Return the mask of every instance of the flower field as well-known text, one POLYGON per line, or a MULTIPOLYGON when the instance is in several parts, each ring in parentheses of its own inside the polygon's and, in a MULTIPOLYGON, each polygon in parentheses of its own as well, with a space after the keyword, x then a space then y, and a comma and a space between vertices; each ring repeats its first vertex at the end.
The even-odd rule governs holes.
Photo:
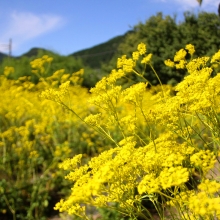
MULTIPOLYGON (((125 55, 118 59, 116 68, 108 76, 104 77, 89 91, 81 86, 83 78, 83 70, 73 73, 66 73, 64 69, 58 70, 51 76, 47 77, 47 71, 53 59, 46 55, 31 62, 32 74, 39 78, 39 83, 34 84, 30 81, 30 77, 21 77, 17 80, 10 80, 10 76, 14 71, 14 67, 6 67, 0 81, 0 94, 1 98, 0 117, 0 217, 7 219, 46 219, 57 210, 68 214, 73 219, 93 219, 90 210, 97 208, 97 212, 103 213, 103 209, 113 214, 115 219, 155 219, 155 215, 160 219, 215 219, 220 217, 219 177, 220 107, 220 76, 218 72, 220 61, 220 50, 211 57, 194 57, 195 47, 190 44, 176 52, 173 59, 166 60, 164 65, 177 70, 186 69, 188 73, 182 82, 173 87, 160 83, 160 73, 156 73, 151 61, 153 55, 147 53, 146 44, 140 43, 130 59, 125 55), (150 66, 161 85, 153 86, 145 77, 146 66, 150 66), (138 76, 139 81, 133 81, 132 75, 138 76)), ((114 219, 109 216, 100 214, 99 219, 114 219)))

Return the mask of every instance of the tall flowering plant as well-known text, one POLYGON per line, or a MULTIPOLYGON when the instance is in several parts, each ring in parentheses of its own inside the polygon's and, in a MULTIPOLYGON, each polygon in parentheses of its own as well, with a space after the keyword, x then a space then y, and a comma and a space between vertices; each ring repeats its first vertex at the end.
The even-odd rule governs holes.
MULTIPOLYGON (((110 209, 115 209, 119 212, 134 219, 140 218, 145 219, 154 219, 152 212, 152 205, 160 219, 203 219, 212 219, 220 217, 220 208, 218 166, 220 123, 219 114, 220 74, 213 74, 213 69, 210 64, 220 64, 220 50, 212 57, 210 62, 210 57, 204 57, 194 58, 193 55, 195 51, 194 46, 190 44, 176 53, 173 60, 166 60, 165 64, 171 68, 182 69, 187 69, 188 73, 184 80, 173 88, 162 84, 158 75, 154 70, 152 63, 152 54, 147 54, 146 44, 140 43, 129 59, 125 55, 118 59, 117 66, 110 74, 102 79, 90 90, 91 94, 90 104, 97 106, 99 111, 82 119, 87 125, 92 127, 101 135, 113 143, 113 147, 88 161, 80 154, 61 163, 60 167, 70 172, 65 178, 72 182, 71 194, 56 204, 55 209, 77 215, 83 219, 89 219, 86 210, 88 206, 103 207, 110 209), (154 89, 145 77, 145 71, 147 64, 152 68, 160 84, 160 88, 154 89), (134 73, 141 78, 142 82, 135 83, 127 88, 119 83, 121 78, 129 76, 134 73), (114 132, 116 128, 119 134, 120 140, 115 139, 114 132), (143 70, 138 70, 138 63, 143 64, 143 70), (149 101, 149 93, 151 93, 151 98, 149 101), (185 59, 190 56, 190 60, 185 59)), ((49 90, 42 93, 42 97, 55 101, 66 107, 75 114, 61 99, 57 101, 57 97, 67 96, 69 84, 65 82, 55 94, 49 90)))

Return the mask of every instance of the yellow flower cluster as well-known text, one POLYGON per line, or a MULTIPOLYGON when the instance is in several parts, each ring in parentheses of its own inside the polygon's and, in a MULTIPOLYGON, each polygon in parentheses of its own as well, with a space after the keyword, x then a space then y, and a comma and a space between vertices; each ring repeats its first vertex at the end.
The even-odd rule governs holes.
MULTIPOLYGON (((68 205, 69 207, 69 214, 76 214, 80 216, 81 217, 85 216, 84 215, 85 210, 85 206, 75 205, 74 207, 70 201, 68 205)), ((54 209, 56 210, 65 211, 65 209, 60 208, 63 206, 64 202, 62 199, 58 205, 57 203, 54 209)))
POLYGON ((132 103, 138 106, 142 103, 143 97, 146 90, 147 84, 142 82, 140 83, 138 83, 124 90, 122 93, 124 101, 127 102, 132 103))
POLYGON ((174 66, 178 69, 184 69, 187 63, 186 59, 185 58, 187 54, 187 50, 188 52, 191 56, 195 53, 195 49, 193 45, 191 44, 187 44, 189 45, 186 45, 185 49, 181 49, 177 52, 176 53, 174 57, 174 61, 172 61, 169 59, 164 61, 165 65, 170 67, 174 67, 174 66))
POLYGON ((200 169, 205 174, 212 168, 213 168, 216 161, 216 155, 215 157, 214 152, 210 152, 210 150, 202 150, 197 153, 193 154, 190 159, 191 162, 195 167, 200 169))
POLYGON ((4 68, 4 74, 6 77, 10 75, 12 73, 14 73, 15 69, 14 71, 14 67, 6 66, 4 68))
POLYGON ((172 186, 179 186, 184 183, 188 181, 189 179, 189 173, 187 169, 180 166, 175 167, 166 168, 161 172, 160 177, 160 182, 163 189, 167 189, 171 187, 172 186))
POLYGON ((68 81, 64 83, 59 86, 59 90, 51 89, 53 88, 49 89, 48 89, 42 92, 40 96, 42 98, 54 101, 61 104, 62 102, 63 104, 62 99, 68 94, 68 90, 70 82, 71 81, 68 81))
POLYGON ((83 120, 88 124, 92 126, 99 126, 101 121, 101 113, 99 113, 95 115, 90 115, 83 120))
POLYGON ((174 67, 175 65, 175 63, 169 59, 167 60, 164 61, 164 62, 166 66, 170 67, 174 67))
POLYGON ((204 191, 210 195, 214 195, 214 194, 219 192, 220 188, 220 183, 215 180, 212 180, 212 181, 208 179, 205 179, 204 182, 201 183, 198 187, 199 190, 204 191))
POLYGON ((142 180, 138 186, 138 192, 141 194, 146 193, 151 194, 155 193, 160 192, 160 188, 158 179, 153 176, 153 174, 149 174, 145 176, 142 180))
POLYGON ((196 195, 191 197, 189 201, 189 207, 192 211, 197 217, 198 220, 200 215, 203 219, 212 219, 212 217, 216 216, 218 219, 220 216, 220 198, 211 198, 208 196, 207 196, 206 192, 200 192, 196 195))
POLYGON ((117 103, 119 96, 121 92, 121 86, 117 86, 115 85, 116 81, 124 76, 124 71, 122 70, 117 70, 119 71, 113 70, 109 76, 108 77, 104 77, 97 83, 95 87, 90 89, 90 91, 92 94, 92 96, 89 101, 92 104, 94 104, 102 108, 111 112, 114 112, 114 108, 116 103, 117 103))
MULTIPOLYGON (((49 190, 54 190, 54 194, 59 193, 54 189, 66 184, 66 180, 62 178, 64 173, 57 169, 59 163, 68 158, 82 152, 85 158, 90 154, 103 151, 103 149, 96 146, 90 148, 89 143, 80 144, 81 135, 81 131, 88 132, 84 124, 70 115, 68 117, 63 108, 56 103, 45 100, 39 99, 39 93, 44 89, 50 86, 52 93, 48 98, 56 98, 57 92, 59 97, 65 100, 65 96, 69 93, 69 105, 71 108, 74 103, 74 108, 82 118, 90 113, 87 103, 89 96, 87 89, 78 86, 72 86, 80 83, 83 70, 80 70, 74 74, 68 75, 63 71, 59 71, 59 77, 52 79, 45 78, 37 84, 32 83, 29 76, 25 76, 21 77, 17 80, 8 79, 7 76, 15 71, 13 67, 6 67, 3 74, 0 75, 0 96, 1 100, 0 113, 0 180, 1 190, 3 189, 7 198, 1 200, 0 209, 4 208, 8 214, 13 209, 15 213, 20 212, 30 216, 24 218, 30 219, 33 213, 33 218, 40 219, 44 214, 49 198, 49 190), (53 84, 55 80, 58 80, 59 89, 53 84), (39 204, 36 210, 33 208, 35 203, 39 204), (15 201, 11 210, 11 201, 15 201)), ((73 169, 74 162, 72 159, 68 169, 73 169)), ((96 132, 90 130, 91 136, 96 132)), ((110 144, 102 140, 102 146, 103 142, 110 144)), ((46 56, 42 59, 46 60, 46 56)))
POLYGON ((137 49, 140 54, 140 55, 144 55, 145 54, 147 50, 146 49, 146 45, 144 43, 140 43, 137 48, 137 49))
POLYGON ((93 158, 88 164, 76 169, 65 177, 76 182, 72 189, 72 196, 64 202, 59 203, 57 207, 70 213, 72 212, 68 207, 69 202, 71 201, 73 206, 80 205, 82 202, 96 205, 96 206, 101 207, 108 202, 118 202, 121 208, 126 210, 128 201, 133 201, 134 204, 140 204, 143 193, 147 193, 147 195, 154 193, 159 193, 166 189, 171 189, 172 186, 179 187, 183 186, 188 180, 189 176, 189 171, 185 168, 181 166, 183 161, 187 158, 189 154, 193 152, 192 150, 187 151, 188 146, 178 145, 175 141, 171 141, 172 137, 165 135, 155 141, 158 153, 155 152, 154 145, 152 142, 147 146, 139 148, 135 148, 134 136, 122 140, 119 144, 121 146, 102 153, 97 157, 93 158), (172 154, 173 154, 173 158, 179 158, 179 162, 175 161, 171 162, 169 157, 166 156, 172 154), (133 194, 136 187, 139 193, 139 197, 133 197, 133 194), (164 154, 166 147, 167 153, 164 154), (95 201, 92 199, 95 197, 95 201))
POLYGON ((189 45, 186 45, 185 49, 187 49, 189 54, 192 56, 195 52, 195 49, 193 45, 191 44, 187 44, 189 45))
POLYGON ((142 64, 149 64, 152 58, 152 54, 151 53, 147 55, 146 54, 147 48, 146 50, 146 45, 144 43, 140 43, 137 47, 137 51, 133 52, 132 54, 132 58, 127 59, 126 56, 127 55, 124 55, 120 58, 118 58, 117 63, 117 68, 122 68, 122 70, 126 73, 128 73, 133 72, 137 74, 137 73, 134 68, 135 68, 137 60, 138 61, 140 57, 140 56, 144 56, 141 61, 142 64))
POLYGON ((74 157, 75 158, 65 160, 65 161, 60 164, 59 163, 59 167, 65 170, 68 170, 75 169, 79 166, 77 165, 82 163, 81 162, 82 154, 79 154, 74 157))
POLYGON ((194 191, 194 190, 182 192, 177 194, 172 200, 167 203, 168 204, 172 206, 178 205, 178 207, 185 211, 181 214, 182 217, 186 216, 186 212, 188 212, 187 219, 193 219, 197 220, 202 218, 203 219, 213 219, 213 217, 219 218, 220 216, 220 199, 218 195, 220 188, 220 183, 214 180, 205 179, 202 183, 198 185, 198 190, 200 191, 194 191))
POLYGON ((33 68, 32 73, 36 73, 37 74, 39 70, 40 74, 46 73, 45 72, 45 65, 46 63, 50 64, 52 62, 53 58, 48 56, 49 55, 44 55, 43 57, 39 58, 36 59, 30 62, 30 63, 32 70, 33 68))
POLYGON ((119 59, 119 64, 117 66, 119 69, 120 65, 119 66, 120 62, 122 63, 122 67, 123 71, 128 73, 133 71, 134 66, 135 68, 135 63, 131 58, 127 59, 125 58, 127 57, 123 57, 120 61, 119 59))
POLYGON ((84 69, 80 69, 80 70, 71 74, 67 73, 65 73, 65 69, 62 69, 55 71, 52 76, 46 78, 46 81, 51 85, 54 87, 56 87, 63 83, 67 82, 65 81, 69 81, 74 85, 81 85, 83 79, 82 77, 84 73, 84 69))
POLYGON ((176 53, 174 57, 174 62, 180 61, 185 59, 185 57, 187 53, 184 49, 181 49, 177 52, 176 53))
POLYGON ((146 64, 150 63, 152 56, 151 52, 150 54, 149 54, 145 57, 143 58, 141 62, 142 64, 146 64))
POLYGON ((216 62, 220 64, 220 49, 218 52, 214 54, 211 60, 211 64, 212 63, 216 62))
MULTIPOLYGON (((218 195, 214 196, 219 188, 218 182, 211 179, 207 181, 207 174, 211 172, 217 160, 219 153, 219 100, 219 74, 212 76, 212 69, 207 66, 208 57, 204 57, 192 59, 192 56, 195 52, 194 46, 190 44, 176 53, 173 60, 164 61, 169 67, 186 68, 188 75, 174 88, 162 85, 160 89, 154 87, 148 90, 144 73, 139 73, 134 67, 141 57, 140 63, 151 66, 151 54, 146 55, 146 45, 141 43, 133 53, 131 58, 127 58, 125 55, 118 59, 117 64, 118 69, 111 72, 108 76, 104 77, 90 90, 91 94, 90 103, 97 106, 92 113, 83 120, 92 126, 108 140, 112 143, 107 150, 93 157, 88 161, 79 162, 80 157, 75 156, 72 160, 62 163, 61 167, 70 169, 70 173, 65 177, 73 182, 70 196, 56 205, 56 209, 81 216, 86 216, 86 206, 107 207, 114 203, 119 204, 119 211, 133 217, 141 216, 150 219, 148 207, 144 207, 143 198, 152 202, 161 217, 165 215, 161 213, 166 205, 174 205, 177 209, 178 215, 189 217, 193 214, 197 219, 197 216, 208 217, 220 214, 217 206, 219 199, 218 195), (118 85, 120 79, 130 72, 136 73, 144 82, 139 82, 127 87, 123 85, 118 85), (191 59, 188 63, 186 59, 187 53, 191 55, 191 59), (153 94, 151 100, 149 100, 149 93, 153 94), (202 198, 204 202, 198 203, 202 198), (208 191, 205 186, 209 187, 208 191)), ((213 60, 218 60, 216 55, 213 60)))

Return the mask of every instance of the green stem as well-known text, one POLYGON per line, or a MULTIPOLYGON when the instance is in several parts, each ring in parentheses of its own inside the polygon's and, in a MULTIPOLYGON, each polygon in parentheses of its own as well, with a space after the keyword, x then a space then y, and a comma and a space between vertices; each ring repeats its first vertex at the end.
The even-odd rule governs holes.
POLYGON ((150 81, 147 80, 144 76, 140 74, 134 69, 133 68, 133 72, 141 78, 148 83, 149 83, 149 84, 152 88, 153 86, 150 82, 150 81))
POLYGON ((154 206, 157 211, 158 215, 159 215, 160 219, 164 219, 163 215, 162 217, 161 214, 156 204, 155 205, 155 201, 152 201, 152 202, 154 206))
POLYGON ((109 101, 111 105, 112 108, 110 108, 113 114, 113 118, 114 117, 116 121, 123 136, 124 139, 125 137, 125 135, 123 130, 120 124, 117 112, 115 107, 113 103, 112 102, 112 101, 107 92, 106 92, 109 99, 109 101))
POLYGON ((157 153, 157 150, 156 145, 154 141, 154 136, 152 140, 151 138, 151 134, 152 130, 149 124, 149 122, 148 122, 146 117, 143 111, 142 106, 139 106, 139 107, 144 118, 149 128, 150 132, 150 138, 153 142, 155 150, 155 153, 157 153))
POLYGON ((106 137, 110 140, 118 147, 120 147, 110 135, 100 126, 98 128, 103 132, 106 137))
POLYGON ((15 211, 11 206, 6 196, 4 194, 3 197, 12 214, 13 216, 13 220, 16 220, 15 211))
POLYGON ((83 120, 75 111, 70 108, 64 103, 62 101, 58 103, 60 104, 75 115, 78 118, 83 122, 90 127, 91 127, 100 134, 105 136, 106 137, 110 140, 117 146, 119 147, 119 145, 113 140, 115 139, 111 139, 113 138, 107 133, 106 132, 103 128, 99 126, 98 128, 103 132, 101 133, 98 131, 100 130, 94 129, 96 128, 92 126, 83 120))
POLYGON ((156 76, 161 86, 163 93, 164 99, 165 97, 165 95, 162 83, 158 75, 153 67, 151 63, 149 64, 151 68, 156 76))

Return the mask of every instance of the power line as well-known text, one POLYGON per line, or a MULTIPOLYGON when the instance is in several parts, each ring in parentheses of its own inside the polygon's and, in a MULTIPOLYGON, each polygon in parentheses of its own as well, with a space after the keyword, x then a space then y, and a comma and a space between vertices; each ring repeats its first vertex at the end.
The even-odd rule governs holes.
POLYGON ((72 54, 72 56, 81 57, 90 57, 99 56, 105 54, 116 52, 118 50, 108 50, 110 51, 98 52, 100 53, 86 54, 82 55, 72 54))

